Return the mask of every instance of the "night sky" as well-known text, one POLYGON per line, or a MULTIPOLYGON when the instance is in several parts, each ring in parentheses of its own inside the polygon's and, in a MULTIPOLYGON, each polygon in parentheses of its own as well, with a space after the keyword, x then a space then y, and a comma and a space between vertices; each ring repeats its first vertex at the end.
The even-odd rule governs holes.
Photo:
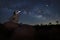
POLYGON ((41 24, 41 23, 45 24, 50 22, 55 23, 56 20, 60 21, 60 0, 0 0, 0 22, 3 23, 9 20, 9 16, 10 18, 13 14, 13 11, 16 10, 20 10, 21 12, 20 18, 19 19, 19 23, 32 24, 41 24))

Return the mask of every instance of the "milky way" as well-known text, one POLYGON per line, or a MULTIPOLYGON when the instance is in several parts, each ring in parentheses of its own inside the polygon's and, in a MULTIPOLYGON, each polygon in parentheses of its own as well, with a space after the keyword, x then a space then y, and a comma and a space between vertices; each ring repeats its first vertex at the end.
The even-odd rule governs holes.
POLYGON ((19 23, 22 23, 20 22, 27 24, 39 24, 44 23, 42 24, 51 22, 54 23, 57 19, 59 22, 60 18, 60 1, 58 0, 8 0, 10 1, 6 0, 0 0, 0 22, 3 23, 7 21, 8 21, 9 17, 11 17, 13 13, 14 10, 20 10, 21 11, 20 20, 19 18, 19 23))

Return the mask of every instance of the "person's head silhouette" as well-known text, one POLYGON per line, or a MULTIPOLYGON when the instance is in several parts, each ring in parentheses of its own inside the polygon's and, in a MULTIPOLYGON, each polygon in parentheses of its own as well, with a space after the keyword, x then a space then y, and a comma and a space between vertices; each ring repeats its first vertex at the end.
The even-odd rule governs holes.
POLYGON ((15 10, 14 13, 14 14, 18 14, 22 11, 15 10))

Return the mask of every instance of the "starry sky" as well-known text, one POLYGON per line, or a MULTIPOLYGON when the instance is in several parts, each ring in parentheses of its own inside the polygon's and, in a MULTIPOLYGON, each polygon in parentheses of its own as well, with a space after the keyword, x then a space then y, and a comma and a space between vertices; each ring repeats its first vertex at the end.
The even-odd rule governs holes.
POLYGON ((21 14, 19 18, 19 23, 30 24, 41 24, 41 23, 45 24, 50 22, 54 23, 56 20, 60 21, 60 0, 0 0, 0 22, 3 23, 9 20, 9 18, 13 15, 13 11, 16 10, 20 10, 21 12, 21 14))

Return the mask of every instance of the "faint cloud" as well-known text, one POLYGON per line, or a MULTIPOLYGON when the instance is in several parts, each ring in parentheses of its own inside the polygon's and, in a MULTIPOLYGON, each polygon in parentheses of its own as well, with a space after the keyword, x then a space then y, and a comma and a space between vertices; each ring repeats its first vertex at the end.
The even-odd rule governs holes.
POLYGON ((39 19, 40 20, 47 20, 45 19, 47 18, 42 15, 35 15, 34 17, 39 19))
POLYGON ((40 18, 44 17, 41 15, 36 15, 35 17, 40 18))
POLYGON ((47 8, 49 5, 46 5, 47 8))
POLYGON ((24 10, 23 14, 27 14, 27 11, 24 10))

